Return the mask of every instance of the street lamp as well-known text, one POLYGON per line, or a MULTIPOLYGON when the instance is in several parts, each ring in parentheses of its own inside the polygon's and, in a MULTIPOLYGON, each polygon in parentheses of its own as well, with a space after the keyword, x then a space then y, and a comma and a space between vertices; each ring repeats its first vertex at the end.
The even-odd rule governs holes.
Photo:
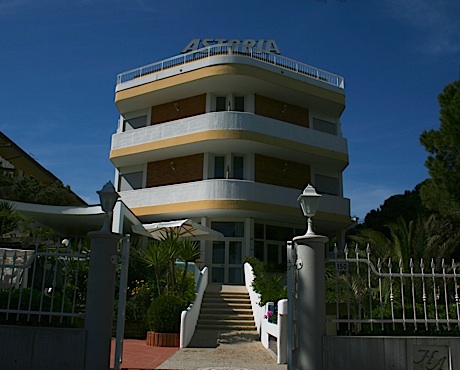
POLYGON ((109 181, 109 182, 105 184, 103 188, 99 191, 97 191, 100 199, 101 207, 105 214, 104 223, 103 227, 102 227, 101 231, 109 232, 111 231, 110 222, 113 212, 114 207, 120 195, 115 191, 113 184, 109 181))
POLYGON ((308 219, 308 226, 307 231, 305 235, 315 235, 315 234, 312 228, 312 218, 316 213, 319 200, 321 195, 317 194, 315 188, 309 183, 301 195, 297 199, 300 204, 303 213, 308 219))

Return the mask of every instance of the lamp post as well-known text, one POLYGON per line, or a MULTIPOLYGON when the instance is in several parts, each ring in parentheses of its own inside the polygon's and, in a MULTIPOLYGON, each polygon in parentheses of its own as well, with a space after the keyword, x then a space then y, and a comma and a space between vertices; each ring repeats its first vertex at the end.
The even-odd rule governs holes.
POLYGON ((292 242, 296 255, 297 260, 293 262, 291 275, 288 281, 288 290, 290 295, 288 301, 290 341, 288 359, 288 369, 319 370, 323 369, 322 352, 322 342, 325 331, 326 308, 325 301, 325 248, 328 238, 314 233, 312 225, 312 219, 315 215, 321 195, 317 194, 313 186, 309 184, 298 198, 304 216, 308 217, 308 227, 305 235, 294 237, 292 242), (293 316, 297 316, 297 322, 293 322, 293 316), (295 331, 297 340, 292 337, 295 331))
POLYGON ((312 228, 312 217, 314 217, 316 213, 319 200, 321 197, 321 195, 317 194, 315 188, 309 183, 301 195, 297 199, 300 204, 303 213, 308 219, 307 223, 308 223, 307 231, 305 235, 315 235, 315 234, 312 228))
POLYGON ((87 235, 91 238, 91 247, 86 304, 85 329, 87 333, 85 370, 96 370, 109 368, 110 362, 110 351, 112 331, 112 325, 116 270, 118 262, 117 255, 118 255, 117 246, 122 235, 112 232, 111 221, 114 207, 119 197, 112 183, 108 182, 101 190, 97 192, 100 198, 101 207, 104 212, 104 224, 100 230, 91 232, 87 235))
POLYGON ((105 184, 103 188, 97 192, 99 196, 102 210, 105 214, 104 219, 104 223, 102 228, 100 231, 111 232, 111 222, 114 208, 116 203, 119 198, 119 194, 115 190, 114 185, 110 181, 105 184))

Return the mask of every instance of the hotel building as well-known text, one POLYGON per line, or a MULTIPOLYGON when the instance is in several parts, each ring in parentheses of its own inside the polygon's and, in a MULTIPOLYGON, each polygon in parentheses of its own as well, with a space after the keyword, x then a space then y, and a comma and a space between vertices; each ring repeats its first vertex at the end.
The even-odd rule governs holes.
POLYGON ((233 284, 243 283, 242 265, 246 256, 255 256, 262 260, 278 263, 286 263, 286 241, 306 231, 306 221, 296 199, 310 182, 322 196, 314 222, 315 232, 342 242, 346 228, 351 224, 348 199, 343 197, 342 173, 348 164, 347 140, 342 136, 340 118, 345 106, 344 79, 336 75, 281 56, 274 40, 202 40, 195 39, 177 56, 119 74, 116 87, 115 103, 120 115, 117 132, 112 137, 110 158, 116 169, 115 185, 123 201, 143 223, 148 223, 189 218, 224 234, 223 240, 201 242, 201 261, 210 268, 210 282, 233 284))

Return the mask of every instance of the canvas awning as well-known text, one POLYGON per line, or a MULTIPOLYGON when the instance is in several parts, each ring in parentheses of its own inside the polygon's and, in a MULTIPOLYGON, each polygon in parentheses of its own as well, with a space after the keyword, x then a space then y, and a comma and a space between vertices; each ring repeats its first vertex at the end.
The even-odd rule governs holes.
POLYGON ((188 237, 195 240, 218 240, 223 238, 223 234, 200 224, 190 219, 185 219, 183 220, 169 221, 139 225, 132 225, 133 232, 142 235, 151 237, 160 240, 164 238, 168 232, 172 232, 181 237, 188 237))

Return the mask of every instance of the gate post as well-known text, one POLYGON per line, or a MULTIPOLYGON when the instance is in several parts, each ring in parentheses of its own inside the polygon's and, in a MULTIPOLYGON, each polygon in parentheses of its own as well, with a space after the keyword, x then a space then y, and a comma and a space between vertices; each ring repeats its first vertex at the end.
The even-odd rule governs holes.
POLYGON ((110 366, 110 357, 113 317, 113 311, 115 287, 117 258, 117 245, 122 235, 100 230, 88 234, 91 239, 91 252, 88 279, 88 284, 86 301, 85 322, 85 329, 87 333, 85 370, 91 370, 108 369, 110 366))
POLYGON ((311 234, 307 234, 293 239, 297 253, 297 267, 298 271, 297 292, 298 296, 297 301, 297 337, 298 343, 295 363, 298 369, 307 370, 323 370, 323 338, 326 333, 326 313, 325 290, 325 247, 329 240, 326 236, 311 234))
POLYGON ((88 233, 91 240, 90 258, 84 327, 87 333, 85 370, 91 370, 110 369, 110 358, 113 316, 114 295, 115 291, 116 269, 118 262, 118 254, 117 245, 122 236, 112 232, 112 220, 113 210, 119 196, 116 192, 113 183, 109 182, 98 192, 101 202, 101 209, 105 213, 104 224, 101 230, 88 233))

